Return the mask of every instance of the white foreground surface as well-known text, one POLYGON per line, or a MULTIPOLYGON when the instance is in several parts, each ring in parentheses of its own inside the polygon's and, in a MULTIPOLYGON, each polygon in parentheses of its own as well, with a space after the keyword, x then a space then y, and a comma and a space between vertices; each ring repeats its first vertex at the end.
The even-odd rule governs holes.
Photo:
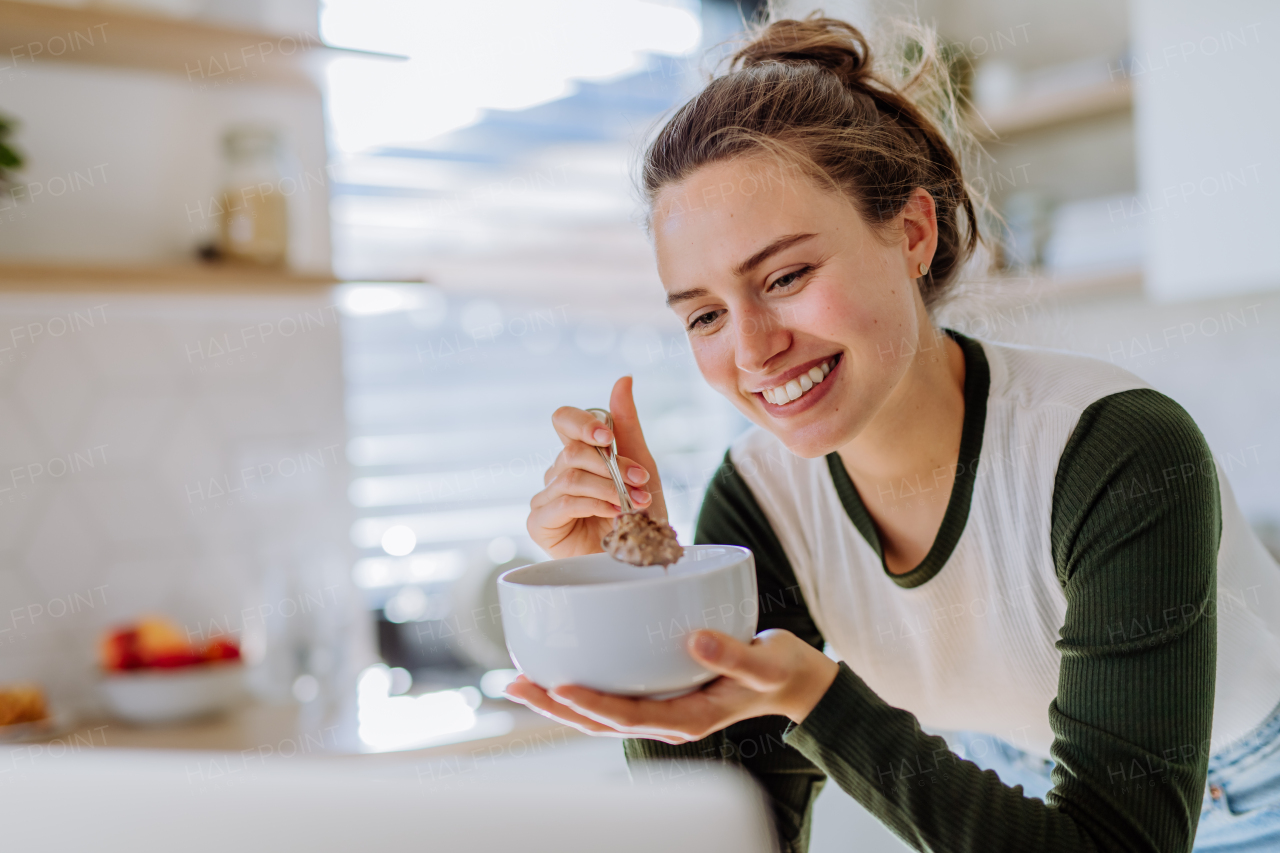
POLYGON ((694 774, 651 774, 648 781, 590 774, 573 780, 553 771, 534 779, 498 776, 483 784, 442 784, 441 774, 400 767, 389 774, 352 760, 332 759, 296 760, 247 768, 231 776, 209 773, 211 753, 165 753, 101 750, 18 765, 0 783, 4 803, 6 845, 13 849, 123 851, 282 851, 364 850, 390 844, 401 850, 527 851, 531 853, 674 851, 761 853, 771 850, 766 808, 750 780, 707 767, 694 774))

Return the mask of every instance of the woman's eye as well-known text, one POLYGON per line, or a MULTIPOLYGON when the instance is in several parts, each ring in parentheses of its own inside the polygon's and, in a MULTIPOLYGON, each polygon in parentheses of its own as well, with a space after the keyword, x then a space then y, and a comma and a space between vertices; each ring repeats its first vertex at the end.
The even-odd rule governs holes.
POLYGON ((775 288, 787 288, 798 282, 804 275, 811 271, 811 267, 807 266, 781 276, 774 280, 766 290, 771 290, 775 288))
POLYGON ((710 325, 724 312, 721 308, 716 310, 707 312, 696 317, 689 323, 689 329, 691 330, 710 325))

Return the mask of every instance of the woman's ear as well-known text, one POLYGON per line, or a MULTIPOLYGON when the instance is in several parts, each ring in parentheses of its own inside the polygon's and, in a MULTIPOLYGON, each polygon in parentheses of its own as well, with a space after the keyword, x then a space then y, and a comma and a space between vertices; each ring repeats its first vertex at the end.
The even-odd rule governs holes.
POLYGON ((908 199, 901 213, 903 230, 906 239, 903 245, 904 257, 908 278, 917 279, 922 275, 921 268, 926 270, 931 266, 938 242, 938 232, 935 201, 929 193, 922 188, 916 188, 908 199))

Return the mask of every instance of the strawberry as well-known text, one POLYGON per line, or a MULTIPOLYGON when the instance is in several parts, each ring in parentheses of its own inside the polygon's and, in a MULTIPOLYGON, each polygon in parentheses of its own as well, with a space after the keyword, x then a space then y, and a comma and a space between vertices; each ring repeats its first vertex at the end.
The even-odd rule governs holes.
POLYGON ((120 671, 140 668, 143 664, 138 650, 137 631, 129 627, 114 630, 104 637, 99 646, 100 661, 104 669, 111 671, 120 671))
POLYGON ((232 640, 222 637, 218 637, 211 640, 204 649, 204 659, 209 661, 220 660, 238 660, 241 656, 239 648, 232 640))

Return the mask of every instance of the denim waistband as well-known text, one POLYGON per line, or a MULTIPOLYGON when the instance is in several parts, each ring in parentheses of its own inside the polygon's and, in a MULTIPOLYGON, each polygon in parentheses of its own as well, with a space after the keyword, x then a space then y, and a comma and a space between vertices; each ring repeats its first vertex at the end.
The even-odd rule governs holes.
POLYGON ((1280 704, 1278 704, 1259 725, 1209 757, 1209 770, 1226 768, 1242 760, 1280 737, 1280 704))

